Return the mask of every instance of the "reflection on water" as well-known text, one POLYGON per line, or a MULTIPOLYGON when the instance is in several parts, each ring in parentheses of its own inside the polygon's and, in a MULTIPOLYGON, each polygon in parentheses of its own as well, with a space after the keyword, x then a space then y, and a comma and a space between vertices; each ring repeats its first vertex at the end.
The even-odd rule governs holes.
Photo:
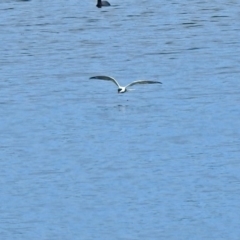
POLYGON ((0 86, 0 160, 1 204, 0 230, 2 239, 179 239, 239 239, 239 207, 239 154, 240 119, 239 103, 239 20, 239 2, 216 3, 197 0, 191 3, 170 1, 163 4, 156 0, 139 3, 123 0, 121 5, 113 0, 111 8, 97 9, 94 2, 69 0, 56 2, 42 1, 5 1, 0 2, 1 21, 0 56, 1 81, 0 86), (124 95, 117 94, 114 84, 89 82, 89 76, 108 75, 123 79, 123 85, 134 79, 149 79, 164 82, 161 87, 142 86, 124 95))

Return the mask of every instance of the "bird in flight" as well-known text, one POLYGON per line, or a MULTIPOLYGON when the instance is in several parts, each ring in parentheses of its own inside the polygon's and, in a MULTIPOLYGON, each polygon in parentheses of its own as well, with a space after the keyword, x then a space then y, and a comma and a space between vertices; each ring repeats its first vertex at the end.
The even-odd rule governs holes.
POLYGON ((103 80, 111 81, 117 85, 118 89, 118 93, 124 93, 129 90, 127 88, 136 84, 162 84, 161 82, 157 81, 142 80, 138 80, 131 83, 125 86, 120 86, 118 82, 114 78, 107 76, 92 76, 94 77, 90 77, 90 79, 94 79, 103 80))
POLYGON ((101 8, 103 6, 110 6, 110 3, 108 1, 104 1, 98 0, 97 5, 95 5, 99 8, 101 8))

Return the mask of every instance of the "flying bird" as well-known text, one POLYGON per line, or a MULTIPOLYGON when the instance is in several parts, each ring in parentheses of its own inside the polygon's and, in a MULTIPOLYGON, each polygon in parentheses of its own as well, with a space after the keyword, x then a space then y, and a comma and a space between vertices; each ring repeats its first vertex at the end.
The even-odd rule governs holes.
POLYGON ((127 88, 136 84, 162 84, 161 82, 157 81, 142 80, 138 80, 131 83, 125 86, 120 86, 118 82, 114 78, 107 76, 93 76, 95 77, 90 77, 90 79, 94 79, 103 80, 111 81, 117 85, 118 89, 118 93, 124 93, 129 90, 127 88))
POLYGON ((96 7, 101 8, 103 6, 110 6, 110 3, 107 1, 98 0, 97 3, 96 7))

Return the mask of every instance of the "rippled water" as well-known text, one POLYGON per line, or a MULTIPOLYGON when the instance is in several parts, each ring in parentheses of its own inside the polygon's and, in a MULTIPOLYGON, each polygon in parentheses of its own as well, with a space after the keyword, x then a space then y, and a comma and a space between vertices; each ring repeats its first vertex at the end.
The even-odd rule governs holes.
POLYGON ((155 239, 239 239, 240 175, 240 79, 240 3, 236 1, 170 1, 162 2, 158 0, 144 1, 111 0, 112 7, 99 9, 95 7, 96 1, 53 1, 41 0, 24 1, 2 0, 0 4, 0 71, 1 75, 0 88, 0 185, 0 233, 2 239, 83 239, 126 240, 155 239), (151 85, 136 86, 134 91, 121 95, 117 93, 116 86, 109 82, 88 79, 97 74, 111 75, 124 85, 138 78, 163 81, 162 86, 151 85))

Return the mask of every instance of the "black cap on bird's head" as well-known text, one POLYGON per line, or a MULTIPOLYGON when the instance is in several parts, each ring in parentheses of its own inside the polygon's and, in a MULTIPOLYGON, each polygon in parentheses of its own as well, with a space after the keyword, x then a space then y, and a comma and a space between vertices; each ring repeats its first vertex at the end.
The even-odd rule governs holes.
POLYGON ((118 93, 120 93, 121 89, 122 88, 118 88, 118 93))

